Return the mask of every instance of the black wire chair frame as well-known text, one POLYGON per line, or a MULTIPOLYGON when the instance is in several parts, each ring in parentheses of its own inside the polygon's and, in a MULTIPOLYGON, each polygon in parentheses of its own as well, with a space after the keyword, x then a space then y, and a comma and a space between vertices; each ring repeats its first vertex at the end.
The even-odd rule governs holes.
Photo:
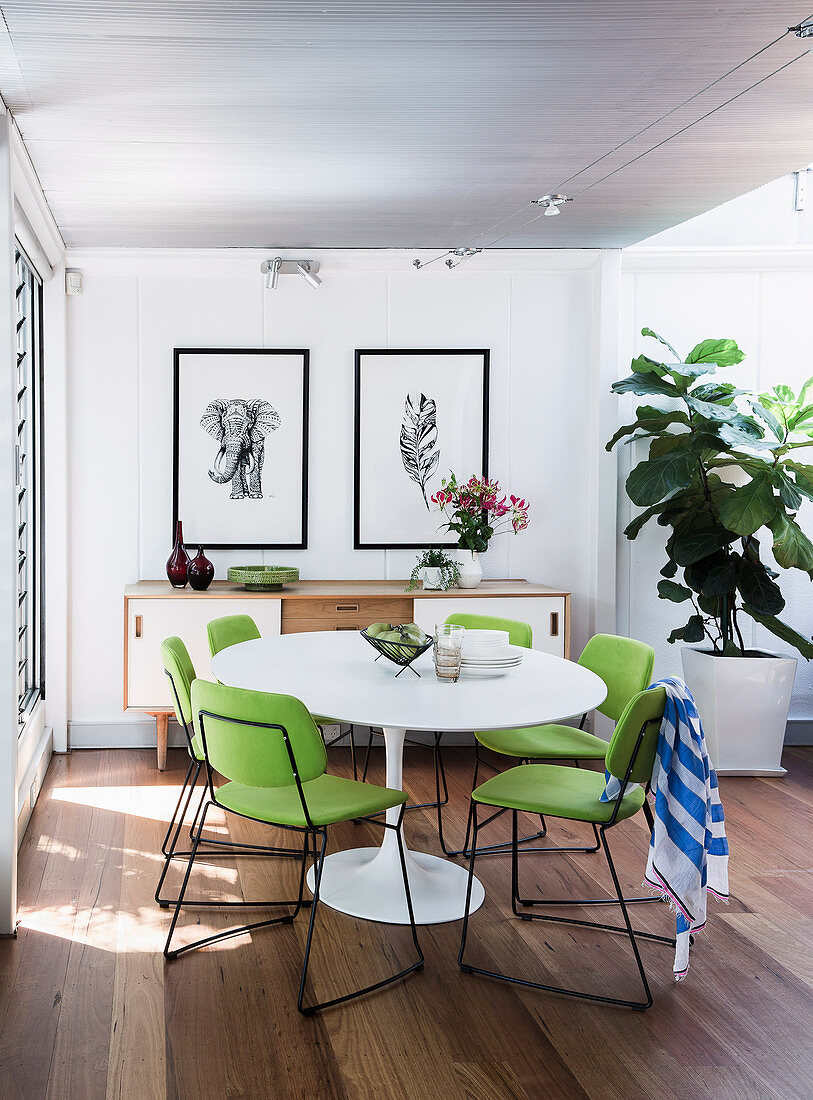
POLYGON ((168 962, 198 948, 257 929, 278 924, 292 924, 302 908, 311 908, 297 1000, 297 1011, 307 1016, 375 991, 402 979, 412 972, 423 969, 424 957, 418 938, 406 866, 401 830, 405 806, 401 806, 397 822, 376 821, 372 823, 395 832, 399 854, 412 939, 418 959, 407 967, 379 981, 322 1002, 305 1005, 304 995, 326 851, 328 826, 315 826, 312 821, 302 785, 296 760, 286 727, 278 724, 244 720, 208 711, 200 711, 199 720, 206 770, 206 792, 208 796, 201 817, 201 823, 193 843, 179 896, 176 903, 163 953, 168 962), (278 917, 249 923, 219 931, 172 950, 170 946, 184 899, 208 810, 213 806, 248 820, 255 820, 218 802, 213 780, 214 770, 210 764, 205 729, 205 718, 280 733, 284 742, 306 824, 305 827, 263 822, 303 836, 297 899, 239 903, 247 906, 260 907, 293 907, 293 911, 278 917), (305 874, 311 838, 313 842, 315 869, 313 896, 310 901, 304 899, 305 874))
MULTIPOLYGON (((477 816, 478 803, 472 798, 469 814, 469 824, 472 830, 472 843, 469 860, 469 872, 458 964, 462 971, 501 980, 514 984, 600 1003, 616 1005, 643 1012, 652 1005, 653 999, 639 951, 637 939, 645 939, 675 946, 675 939, 633 929, 627 907, 630 900, 624 897, 611 855, 607 834, 617 822, 618 811, 648 727, 660 723, 658 718, 644 723, 639 733, 610 819, 598 826, 600 843, 606 857, 616 896, 605 899, 540 899, 533 904, 573 906, 619 904, 621 909, 624 925, 612 925, 546 914, 522 912, 517 906, 525 904, 519 894, 517 818, 518 811, 512 809, 511 874, 511 896, 512 914, 523 920, 552 922, 628 936, 631 944, 646 1000, 638 1001, 596 994, 580 990, 549 985, 473 966, 463 960, 467 939, 475 859, 478 853, 477 833, 509 809, 503 806, 480 823, 477 816)), ((636 900, 659 901, 658 896, 636 900)))
MULTIPOLYGON (((190 762, 180 792, 161 846, 164 863, 154 895, 155 900, 160 908, 168 908, 178 900, 161 897, 161 893, 172 859, 188 859, 192 849, 181 850, 177 847, 191 800, 203 767, 203 762, 196 759, 191 732, 185 720, 176 685, 170 672, 165 669, 176 701, 176 716, 181 716, 181 724, 186 740, 190 762)), ((206 846, 205 851, 208 857, 243 855, 271 855, 300 858, 299 849, 255 845, 209 837, 199 836, 199 841, 206 846)), ((194 842, 196 829, 204 804, 206 794, 205 785, 189 831, 190 842, 194 842)), ((201 902, 196 904, 217 906, 224 905, 240 906, 246 903, 201 902)))

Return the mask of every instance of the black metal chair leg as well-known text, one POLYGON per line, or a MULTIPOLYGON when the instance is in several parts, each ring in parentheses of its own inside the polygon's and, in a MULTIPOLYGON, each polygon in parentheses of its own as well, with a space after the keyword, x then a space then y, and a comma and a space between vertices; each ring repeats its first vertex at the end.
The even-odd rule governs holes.
MULTIPOLYGON (((197 770, 195 778, 192 782, 192 787, 194 787, 202 765, 190 757, 189 765, 179 795, 178 799, 161 846, 161 852, 166 858, 168 854, 168 843, 176 822, 176 818, 188 784, 193 771, 197 764, 197 770)), ((181 817, 185 816, 185 810, 181 817)), ((187 806, 189 799, 187 798, 187 806)))
POLYGON ((354 726, 351 725, 349 732, 350 746, 354 782, 358 779, 355 741, 354 732, 354 726))
POLYGON ((298 897, 292 900, 225 902, 187 902, 185 897, 191 873, 201 840, 201 834, 205 824, 206 815, 212 803, 207 801, 201 817, 201 825, 194 841, 178 898, 176 902, 163 954, 167 960, 172 960, 188 952, 209 944, 246 933, 253 930, 278 924, 288 924, 292 922, 306 903, 303 898, 307 855, 307 838, 303 844, 298 897), (282 916, 229 928, 192 942, 174 950, 170 950, 170 944, 174 934, 180 912, 184 904, 192 906, 215 906, 219 908, 241 907, 246 908, 293 907, 293 911, 282 916))
POLYGON ((422 969, 424 965, 424 958, 418 939, 401 835, 400 831, 404 813, 403 806, 397 824, 382 823, 384 828, 394 829, 396 833, 407 905, 413 942, 418 955, 417 961, 397 973, 365 987, 326 1001, 306 1006, 304 1002, 304 993, 316 914, 319 900, 327 836, 326 831, 322 831, 322 842, 315 868, 313 899, 297 1002, 297 1008, 303 1015, 310 1016, 325 1009, 357 998, 394 983, 414 971, 422 969))
MULTIPOLYGON (((446 848, 439 825, 440 840, 442 849, 447 856, 462 856, 467 859, 470 854, 469 841, 469 827, 467 822, 467 830, 462 849, 451 851, 446 848)), ((500 770, 479 756, 479 746, 475 744, 475 764, 472 782, 472 790, 476 789, 480 764, 483 764, 496 772, 500 770)), ((491 854, 506 853, 510 851, 510 845, 501 843, 481 848, 478 854, 483 855, 491 854)), ((543 816, 539 815, 543 825, 543 830, 520 838, 518 842, 524 844, 544 837, 547 831, 543 816)), ((523 850, 527 851, 547 851, 551 849, 541 847, 536 847, 523 850)))
POLYGON ((604 826, 600 827, 600 841, 605 853, 616 893, 615 903, 620 904, 625 926, 611 926, 539 914, 517 913, 516 898, 518 891, 518 856, 517 811, 512 811, 512 840, 511 845, 512 867, 511 876, 512 910, 524 920, 544 920, 611 932, 625 934, 630 940, 646 998, 646 1001, 632 1001, 628 999, 604 996, 564 987, 558 987, 472 966, 464 962, 475 854, 478 850, 477 839, 479 828, 476 815, 476 804, 472 803, 469 819, 473 824, 473 832, 466 902, 458 960, 458 964, 464 972, 478 974, 521 986, 564 995, 595 1002, 618 1005, 642 1012, 652 1005, 652 997, 639 952, 636 937, 644 938, 674 945, 674 939, 638 932, 633 929, 612 859, 604 826))

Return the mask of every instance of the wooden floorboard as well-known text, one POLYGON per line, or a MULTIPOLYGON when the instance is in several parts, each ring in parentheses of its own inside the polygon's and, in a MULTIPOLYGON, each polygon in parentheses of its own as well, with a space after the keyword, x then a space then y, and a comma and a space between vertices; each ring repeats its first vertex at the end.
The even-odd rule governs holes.
MULTIPOLYGON (((301 1100, 409 1100, 475 1098, 486 1100, 602 1100, 678 1096, 690 1100, 806 1100, 813 1095, 813 749, 786 750, 787 779, 721 779, 731 849, 731 905, 710 902, 708 933, 697 938, 687 980, 672 982, 670 948, 648 942, 641 947, 656 1004, 642 1015, 464 975, 456 965, 460 922, 421 929, 426 969, 397 986, 306 1020, 294 1007, 307 922, 258 930, 164 964, 161 950, 170 918, 152 899, 161 864, 158 849, 186 767, 185 754, 171 750, 166 773, 155 772, 154 753, 134 750, 85 751, 54 757, 20 852, 20 926, 17 938, 0 942, 0 1097, 12 1100, 301 1100)), ((508 859, 494 855, 477 861, 487 900, 470 924, 472 960, 557 984, 638 995, 632 951, 625 939, 584 930, 519 922, 510 916, 508 859)), ((410 960, 406 930, 355 920, 322 907, 317 930, 310 996, 331 997, 349 983, 372 981, 410 960)), ((292 860, 227 856, 203 860, 195 879, 196 896, 234 900, 295 895, 296 869, 292 860)), ((600 854, 527 855, 520 864, 525 896, 605 896, 610 880, 600 854)), ((611 835, 624 888, 639 894, 648 837, 642 819, 623 823, 611 835)), ((471 771, 470 750, 448 750, 450 802, 445 814, 449 841, 461 843, 471 771)), ((406 753, 406 784, 413 802, 433 797, 431 754, 414 748, 406 753)), ((434 810, 407 814, 407 840, 415 848, 438 852, 434 810)), ((187 940, 227 926, 231 915, 196 908, 185 913, 178 930, 187 940)), ((283 834, 214 816, 212 830, 255 843, 279 843, 283 834)), ((377 844, 375 826, 346 824, 332 835, 331 849, 377 844)), ((639 928, 668 933, 673 919, 665 905, 642 905, 633 910, 639 928)), ((584 827, 552 822, 549 844, 591 842, 584 827)), ((349 751, 333 749, 330 769, 349 774, 349 751)), ((371 779, 383 778, 383 751, 375 747, 371 779)), ((180 886, 180 863, 166 881, 170 895, 180 886)), ((507 839, 507 820, 493 826, 493 840, 507 839)))

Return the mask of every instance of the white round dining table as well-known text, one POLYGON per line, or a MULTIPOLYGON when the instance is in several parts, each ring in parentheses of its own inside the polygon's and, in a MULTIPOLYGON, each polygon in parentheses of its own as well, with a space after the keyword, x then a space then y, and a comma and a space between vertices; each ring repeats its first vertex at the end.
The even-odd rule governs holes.
MULTIPOLYGON (((523 662, 502 675, 486 678, 462 677, 456 684, 436 680, 431 649, 413 663, 419 677, 407 668, 397 677, 398 668, 383 657, 376 661, 372 648, 356 631, 295 633, 246 641, 222 650, 212 660, 212 672, 219 681, 230 686, 298 697, 312 713, 343 723, 382 728, 386 753, 386 786, 401 790, 405 731, 464 732, 520 728, 573 717, 599 706, 606 696, 605 684, 597 675, 575 663, 535 650, 519 649, 523 662)), ((405 925, 408 919, 395 831, 385 829, 381 846, 343 850, 326 857, 320 892, 321 901, 335 909, 360 918, 405 925)), ((431 854, 409 850, 404 844, 409 881, 416 923, 429 924, 461 919, 464 912, 467 872, 464 866, 431 854)), ((483 887, 475 878, 470 911, 480 907, 484 898, 483 887)), ((400 806, 387 812, 388 822, 397 822, 400 806)), ((307 882, 312 891, 314 874, 311 867, 307 882)))

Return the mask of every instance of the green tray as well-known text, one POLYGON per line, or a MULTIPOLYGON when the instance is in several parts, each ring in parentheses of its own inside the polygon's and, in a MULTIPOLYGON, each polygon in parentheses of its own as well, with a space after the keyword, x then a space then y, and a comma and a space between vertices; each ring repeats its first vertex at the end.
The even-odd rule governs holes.
POLYGON ((241 584, 249 591, 269 591, 280 590, 284 583, 296 582, 299 578, 299 569, 295 567, 277 566, 237 566, 227 568, 227 578, 229 582, 241 584))

